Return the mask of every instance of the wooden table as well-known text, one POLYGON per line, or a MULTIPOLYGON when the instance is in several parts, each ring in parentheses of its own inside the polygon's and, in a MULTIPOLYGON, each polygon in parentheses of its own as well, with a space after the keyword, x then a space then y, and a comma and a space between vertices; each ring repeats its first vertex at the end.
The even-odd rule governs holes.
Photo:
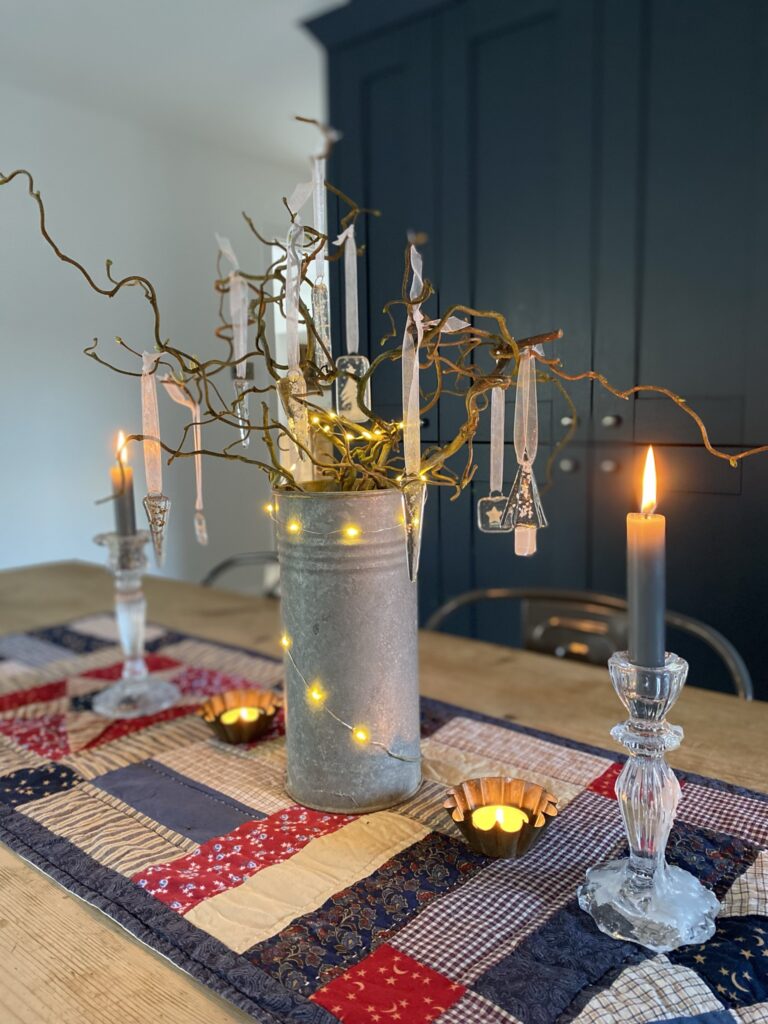
MULTIPOLYGON (((145 1024, 151 1020, 168 1024, 211 1024, 250 1020, 120 930, 116 925, 54 884, 0 845, 0 953, 3 977, 0 983, 0 1020, 5 1024, 145 1024)), ((427 695, 592 744, 610 747, 609 729, 622 715, 604 669, 439 634, 424 634, 421 639, 421 689, 427 695)), ((672 716, 686 730, 686 741, 670 760, 679 767, 768 791, 768 703, 745 704, 734 697, 688 687, 672 716)), ((145 580, 150 619, 167 627, 213 640, 279 654, 279 606, 273 601, 151 577, 145 580)), ((0 632, 14 632, 47 626, 111 609, 112 580, 104 569, 80 563, 62 563, 0 573, 0 632)))

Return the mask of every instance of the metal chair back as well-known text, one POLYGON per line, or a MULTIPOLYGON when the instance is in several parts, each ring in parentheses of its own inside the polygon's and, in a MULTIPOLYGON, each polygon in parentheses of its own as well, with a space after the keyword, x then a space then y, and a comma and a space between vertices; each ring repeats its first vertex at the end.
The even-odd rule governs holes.
MULTIPOLYGON (((425 625, 427 630, 438 630, 449 616, 461 608, 486 600, 516 600, 520 602, 523 642, 526 649, 559 657, 575 659, 603 665, 614 651, 627 649, 628 639, 627 601, 614 596, 584 591, 573 591, 545 588, 488 588, 469 591, 446 602, 429 617, 425 625)), ((666 614, 667 625, 695 637, 709 646, 720 658, 728 670, 735 692, 744 699, 753 700, 753 686, 750 674, 740 654, 730 641, 714 628, 698 620, 669 610, 666 614)))

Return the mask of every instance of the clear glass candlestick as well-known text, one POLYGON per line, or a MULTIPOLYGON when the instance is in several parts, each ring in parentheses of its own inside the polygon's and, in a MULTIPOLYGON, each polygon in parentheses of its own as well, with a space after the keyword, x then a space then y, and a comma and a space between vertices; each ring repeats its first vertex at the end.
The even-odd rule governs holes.
POLYGON ((146 616, 146 602, 142 588, 142 577, 148 563, 144 549, 150 538, 147 532, 140 532, 124 536, 114 533, 101 534, 95 538, 95 542, 108 548, 108 566, 113 574, 115 582, 115 616, 123 658, 122 677, 118 682, 95 695, 92 706, 94 712, 108 718, 132 718, 153 714, 175 705, 180 697, 177 687, 167 680, 153 677, 148 671, 144 655, 146 616))
POLYGON ((631 941, 661 953, 685 945, 705 942, 715 932, 715 919, 720 907, 716 897, 689 872, 666 863, 665 852, 680 795, 679 782, 665 760, 665 752, 679 746, 683 736, 681 727, 667 724, 666 715, 679 696, 687 675, 688 663, 674 654, 667 654, 664 667, 646 668, 632 664, 626 652, 616 652, 608 662, 614 689, 630 715, 627 721, 614 727, 611 734, 628 749, 630 755, 616 782, 616 793, 629 845, 630 857, 589 868, 585 882, 578 891, 579 905, 592 916, 600 930, 616 938, 631 941))

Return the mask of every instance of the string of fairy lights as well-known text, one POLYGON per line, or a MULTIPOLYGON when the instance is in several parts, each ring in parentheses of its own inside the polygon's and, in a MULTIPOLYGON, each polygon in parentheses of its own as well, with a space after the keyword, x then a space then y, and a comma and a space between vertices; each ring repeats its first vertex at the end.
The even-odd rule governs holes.
MULTIPOLYGON (((352 740, 360 749, 372 746, 383 750, 388 756, 400 761, 416 763, 420 760, 420 755, 410 756, 395 752, 384 742, 372 736, 369 726, 362 722, 350 723, 335 712, 329 704, 332 695, 319 678, 308 680, 297 663, 293 653, 293 640, 285 631, 280 638, 280 645, 286 657, 304 688, 306 702, 313 711, 326 714, 350 734, 352 740)), ((355 523, 348 523, 336 530, 320 531, 306 528, 298 517, 292 516, 283 523, 275 516, 278 510, 277 501, 264 505, 264 511, 278 527, 283 526, 287 534, 294 540, 298 540, 303 533, 321 536, 340 536, 345 543, 358 543, 363 537, 363 529, 355 523)), ((366 532, 366 536, 404 529, 404 521, 393 525, 366 532)))

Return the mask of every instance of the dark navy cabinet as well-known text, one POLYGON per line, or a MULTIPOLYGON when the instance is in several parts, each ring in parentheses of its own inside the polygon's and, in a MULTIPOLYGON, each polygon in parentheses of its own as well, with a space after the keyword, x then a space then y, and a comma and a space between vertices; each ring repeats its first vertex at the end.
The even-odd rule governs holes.
MULTIPOLYGON (((383 216, 369 219, 359 235, 368 252, 361 268, 360 322, 372 356, 389 325, 381 307, 399 294, 407 230, 426 232, 425 271, 437 287, 434 312, 454 302, 501 310, 518 337, 559 325, 567 336, 552 349, 573 372, 595 366, 622 389, 637 383, 665 384, 681 393, 704 417, 718 446, 742 446, 768 441, 768 11, 758 0, 395 0, 387 4, 355 0, 310 24, 329 52, 330 120, 346 137, 334 154, 331 176, 340 187, 383 216)), ((457 502, 447 492, 431 493, 427 508, 421 584, 422 615, 463 589, 499 585, 546 585, 624 592, 624 516, 636 506, 644 445, 657 446, 662 510, 668 517, 670 606, 711 623, 736 643, 752 670, 758 695, 768 697, 759 644, 767 612, 768 550, 763 520, 768 501, 768 455, 734 468, 706 454, 693 421, 675 405, 647 395, 626 402, 593 385, 572 385, 579 420, 575 441, 552 465, 552 484, 543 498, 550 520, 534 560, 515 559, 510 539, 477 533, 474 504, 488 488, 487 423, 477 441, 477 479, 457 502)), ((457 617, 451 628, 499 642, 517 642, 515 608, 487 608, 457 617)), ((541 446, 537 467, 539 479, 570 411, 554 388, 540 388, 541 446)), ((464 407, 449 400, 423 426, 424 441, 446 440, 456 432, 464 407)), ((399 365, 378 375, 373 399, 384 415, 400 414, 399 365)), ((692 681, 726 688, 722 669, 674 637, 676 649, 692 656, 692 681)), ((507 478, 514 472, 514 450, 508 445, 507 478)), ((342 296, 334 289, 337 320, 342 296)))

